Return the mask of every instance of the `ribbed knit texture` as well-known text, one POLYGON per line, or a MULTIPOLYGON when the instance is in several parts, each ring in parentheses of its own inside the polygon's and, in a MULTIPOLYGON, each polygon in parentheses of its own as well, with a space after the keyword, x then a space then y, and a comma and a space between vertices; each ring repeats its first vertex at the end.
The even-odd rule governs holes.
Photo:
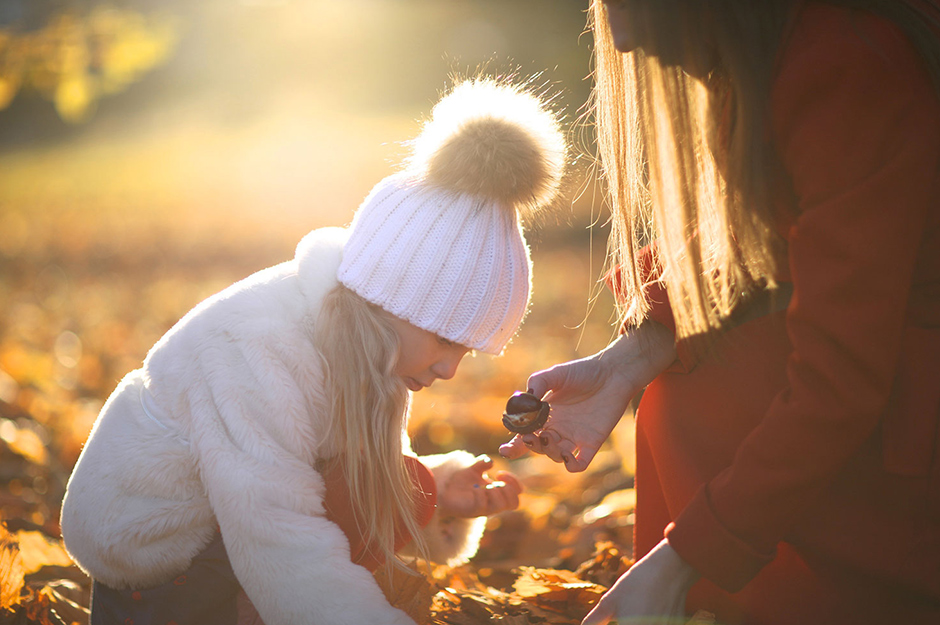
POLYGON ((378 183, 359 208, 352 223, 338 274, 339 281, 364 298, 416 326, 473 349, 492 354, 499 354, 511 338, 525 315, 529 300, 531 271, 529 253, 515 211, 483 197, 436 188, 406 174, 395 174, 378 183))

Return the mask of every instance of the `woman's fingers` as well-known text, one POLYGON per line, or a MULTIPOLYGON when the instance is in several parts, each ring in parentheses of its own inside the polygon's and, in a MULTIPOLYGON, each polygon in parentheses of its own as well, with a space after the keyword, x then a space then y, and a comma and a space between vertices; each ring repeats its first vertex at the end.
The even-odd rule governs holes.
POLYGON ((527 451, 531 451, 544 454, 543 447, 539 440, 538 434, 517 434, 508 442, 500 446, 499 452, 502 457, 509 459, 516 459, 522 457, 527 451))
POLYGON ((557 445, 562 461, 569 472, 577 472, 582 471, 586 468, 586 464, 582 465, 579 461, 579 448, 575 443, 568 439, 561 439, 557 445))
POLYGON ((551 429, 542 429, 538 436, 538 442, 541 448, 541 452, 554 461, 560 463, 564 462, 562 450, 560 446, 563 441, 562 437, 558 433, 551 429))
POLYGON ((563 463, 569 472, 580 472, 585 470, 593 458, 595 450, 581 449, 575 442, 562 436, 553 430, 547 429, 540 432, 539 441, 543 453, 556 462, 563 463))
POLYGON ((500 455, 509 459, 519 458, 528 450, 545 455, 556 462, 565 464, 566 469, 570 472, 581 472, 587 468, 597 451, 592 448, 581 448, 574 442, 569 439, 564 438, 552 429, 547 428, 533 434, 517 435, 510 441, 500 447, 500 455))
POLYGON ((525 446, 529 449, 537 453, 544 453, 542 446, 540 442, 539 435, 535 433, 530 433, 522 436, 522 441, 525 446))
POLYGON ((499 447, 499 454, 503 457, 509 459, 514 459, 522 457, 530 447, 524 443, 522 435, 515 435, 511 440, 499 447))

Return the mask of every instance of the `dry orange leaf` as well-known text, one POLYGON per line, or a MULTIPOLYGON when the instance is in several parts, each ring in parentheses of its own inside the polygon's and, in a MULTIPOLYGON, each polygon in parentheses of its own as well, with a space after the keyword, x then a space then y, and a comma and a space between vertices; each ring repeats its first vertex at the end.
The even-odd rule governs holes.
POLYGON ((8 447, 11 451, 25 458, 35 464, 44 466, 48 461, 48 452, 45 445, 37 434, 31 430, 19 427, 12 420, 2 419, 0 423, 0 438, 8 447))
POLYGON ((25 574, 29 575, 38 571, 45 566, 71 566, 73 563, 60 541, 51 541, 39 532, 22 530, 16 533, 15 537, 19 544, 20 553, 25 574))
POLYGON ((595 552, 590 559, 585 561, 575 570, 575 574, 578 578, 593 582, 604 587, 609 587, 634 564, 633 560, 623 554, 619 548, 612 542, 604 541, 595 544, 595 552))
POLYGON ((520 576, 514 584, 516 594, 525 599, 531 599, 537 602, 560 602, 582 606, 588 606, 592 605, 606 592, 606 588, 579 578, 571 571, 551 569, 539 569, 532 567, 522 567, 520 576))
POLYGON ((13 535, 9 533, 5 527, 0 524, 0 610, 10 610, 20 603, 21 592, 24 585, 24 571, 18 545, 13 535))

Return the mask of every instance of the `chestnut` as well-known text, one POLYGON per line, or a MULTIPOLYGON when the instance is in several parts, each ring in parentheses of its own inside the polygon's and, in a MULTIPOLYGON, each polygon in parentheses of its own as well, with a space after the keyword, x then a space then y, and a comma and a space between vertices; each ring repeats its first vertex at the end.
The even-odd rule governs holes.
POLYGON ((529 393, 517 391, 508 400, 502 421, 504 426, 511 432, 522 434, 532 433, 543 427, 547 420, 551 406, 529 393))

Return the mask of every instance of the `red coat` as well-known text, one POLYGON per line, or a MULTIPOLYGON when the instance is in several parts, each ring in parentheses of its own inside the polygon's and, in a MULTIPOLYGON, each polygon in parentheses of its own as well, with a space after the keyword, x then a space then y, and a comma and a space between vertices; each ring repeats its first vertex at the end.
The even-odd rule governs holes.
MULTIPOLYGON (((690 592, 688 608, 716 611, 721 623, 797 624, 940 623, 940 260, 940 104, 920 57, 899 29, 879 17, 811 3, 801 10, 782 51, 771 103, 772 138, 794 192, 779 199, 796 203, 796 216, 786 233, 794 294, 787 310, 754 319, 722 335, 716 353, 684 372, 674 368, 658 377, 646 390, 637 413, 637 555, 647 553, 666 534, 676 551, 706 577, 690 592)), ((672 324, 666 295, 658 289, 651 317, 672 324)))

